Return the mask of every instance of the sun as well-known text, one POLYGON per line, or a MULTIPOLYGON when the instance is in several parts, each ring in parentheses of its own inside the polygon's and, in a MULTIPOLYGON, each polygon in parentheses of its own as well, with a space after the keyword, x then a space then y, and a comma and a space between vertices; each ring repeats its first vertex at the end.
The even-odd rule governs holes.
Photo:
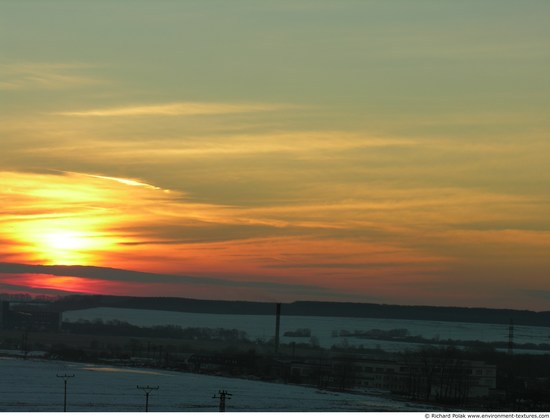
POLYGON ((96 262, 99 253, 112 248, 112 238, 105 234, 101 228, 93 223, 85 220, 72 218, 51 220, 32 220, 18 226, 18 237, 23 246, 23 251, 28 254, 38 263, 52 265, 88 265, 96 262))
POLYGON ((43 238, 45 243, 52 249, 57 250, 77 250, 84 249, 88 246, 88 241, 82 233, 70 231, 58 231, 46 234, 43 238))
POLYGON ((37 237, 38 247, 41 254, 45 256, 49 263, 63 265, 85 264, 88 259, 87 253, 95 248, 94 238, 87 233, 81 231, 63 230, 52 230, 44 233, 37 237))

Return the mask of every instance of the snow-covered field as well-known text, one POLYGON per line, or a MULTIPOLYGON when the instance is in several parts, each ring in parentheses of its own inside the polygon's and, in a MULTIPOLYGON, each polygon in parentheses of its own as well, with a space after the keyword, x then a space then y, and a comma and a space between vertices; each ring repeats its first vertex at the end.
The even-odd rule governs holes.
MULTIPOLYGON (((415 345, 401 342, 388 342, 350 337, 334 336, 333 331, 347 330, 352 331, 358 330, 363 331, 374 329, 388 330, 395 329, 407 329, 412 336, 420 335, 429 339, 433 338, 463 340, 477 340, 485 342, 501 341, 508 342, 508 325, 411 320, 334 317, 304 316, 289 316, 281 315, 281 343, 300 342, 308 342, 310 338, 284 337, 285 332, 308 327, 323 348, 346 343, 353 345, 363 345, 368 348, 380 347, 389 351, 399 351, 415 345)), ((73 311, 68 311, 63 314, 63 320, 74 322, 80 319, 92 321, 99 318, 104 321, 119 320, 140 326, 150 326, 171 324, 185 327, 195 327, 237 329, 245 331, 250 339, 268 340, 274 336, 275 317, 264 315, 229 315, 147 310, 124 309, 103 307, 73 311)), ((550 343, 550 327, 516 326, 514 330, 514 343, 550 343)))
POLYGON ((30 359, 0 358, 0 411, 11 412, 36 412, 63 411, 63 380, 55 375, 76 375, 68 380, 68 412, 135 412, 144 410, 145 396, 136 386, 159 386, 158 390, 152 392, 149 401, 149 411, 214 412, 218 410, 218 400, 212 397, 220 390, 226 390, 233 395, 227 402, 227 411, 245 412, 250 411, 287 411, 304 412, 323 411, 327 412, 354 411, 421 411, 434 410, 428 406, 392 400, 375 394, 365 395, 320 391, 313 388, 291 385, 150 369, 123 368, 101 365, 30 359))

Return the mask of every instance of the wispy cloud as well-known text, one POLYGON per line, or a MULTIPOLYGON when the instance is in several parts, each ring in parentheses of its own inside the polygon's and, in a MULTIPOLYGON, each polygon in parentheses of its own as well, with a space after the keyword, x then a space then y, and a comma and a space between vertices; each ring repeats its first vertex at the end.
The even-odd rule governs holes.
MULTIPOLYGON (((86 176, 98 179, 102 179, 111 181, 123 184, 129 186, 143 187, 156 190, 160 190, 163 188, 146 183, 133 179, 105 176, 91 174, 74 172, 65 172, 68 173, 82 176, 86 176)), ((169 192, 169 190, 164 190, 165 192, 169 192)))
POLYGON ((13 90, 44 89, 51 90, 75 87, 87 85, 94 85, 105 81, 87 74, 82 70, 87 70, 93 66, 88 65, 71 63, 42 63, 24 62, 20 63, 0 64, 0 90, 13 90))
POLYGON ((297 106, 282 104, 256 103, 218 103, 196 102, 177 102, 175 103, 168 103, 137 105, 76 111, 58 112, 58 115, 81 117, 121 117, 144 116, 183 116, 208 115, 259 112, 274 111, 293 108, 297 106))
POLYGON ((99 161, 103 158, 121 160, 145 161, 148 165, 152 160, 169 162, 188 157, 213 158, 215 159, 231 157, 262 155, 277 153, 293 155, 301 160, 324 160, 334 158, 333 152, 361 149, 379 149, 403 147, 412 147, 419 144, 418 140, 402 138, 386 138, 339 131, 328 132, 306 131, 296 131, 292 132, 280 132, 216 136, 216 135, 150 139, 128 141, 115 139, 104 140, 98 139, 88 139, 77 150, 71 138, 64 138, 65 133, 53 144, 46 146, 39 144, 27 149, 27 153, 35 151, 47 155, 70 154, 81 151, 83 147, 94 151, 94 155, 99 161))

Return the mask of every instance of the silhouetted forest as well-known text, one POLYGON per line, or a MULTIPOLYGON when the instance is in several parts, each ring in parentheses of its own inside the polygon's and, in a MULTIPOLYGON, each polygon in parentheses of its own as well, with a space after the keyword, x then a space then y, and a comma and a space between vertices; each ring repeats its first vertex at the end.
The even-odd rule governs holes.
POLYGON ((80 320, 76 322, 64 322, 62 326, 63 331, 69 332, 73 334, 85 334, 109 336, 134 336, 156 338, 189 339, 202 340, 237 341, 248 341, 248 337, 245 332, 235 329, 192 327, 185 328, 175 325, 161 325, 149 327, 135 326, 123 321, 115 320, 104 322, 101 320, 92 321, 80 320))
MULTIPOLYGON (((523 310, 452 307, 394 305, 363 303, 330 302, 299 301, 283 304, 282 315, 306 316, 357 317, 394 319, 427 320, 478 323, 508 324, 512 318, 516 325, 550 326, 550 311, 538 312, 523 310)), ((68 295, 52 303, 51 308, 60 311, 74 310, 98 307, 104 307, 159 310, 202 313, 231 314, 273 315, 275 311, 275 304, 260 302, 203 300, 169 297, 125 297, 101 295, 68 295)))

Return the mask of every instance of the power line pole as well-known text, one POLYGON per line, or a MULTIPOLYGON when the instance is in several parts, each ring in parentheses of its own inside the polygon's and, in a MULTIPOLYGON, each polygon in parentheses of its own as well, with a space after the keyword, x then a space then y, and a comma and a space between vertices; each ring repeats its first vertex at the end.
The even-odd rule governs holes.
POLYGON ((226 400, 227 399, 231 399, 232 394, 231 394, 224 390, 220 390, 218 396, 216 395, 213 396, 213 398, 218 398, 220 399, 219 408, 219 412, 225 412, 226 400))
POLYGON ((154 387, 146 386, 137 386, 137 389, 140 389, 144 391, 146 399, 145 410, 145 412, 148 412, 149 401, 149 397, 150 393, 154 390, 158 390, 159 388, 159 386, 154 387))
POLYGON ((67 412, 67 383, 68 379, 72 378, 76 375, 73 374, 69 375, 66 374, 62 375, 57 374, 55 375, 59 378, 63 378, 64 380, 64 412, 67 412))

